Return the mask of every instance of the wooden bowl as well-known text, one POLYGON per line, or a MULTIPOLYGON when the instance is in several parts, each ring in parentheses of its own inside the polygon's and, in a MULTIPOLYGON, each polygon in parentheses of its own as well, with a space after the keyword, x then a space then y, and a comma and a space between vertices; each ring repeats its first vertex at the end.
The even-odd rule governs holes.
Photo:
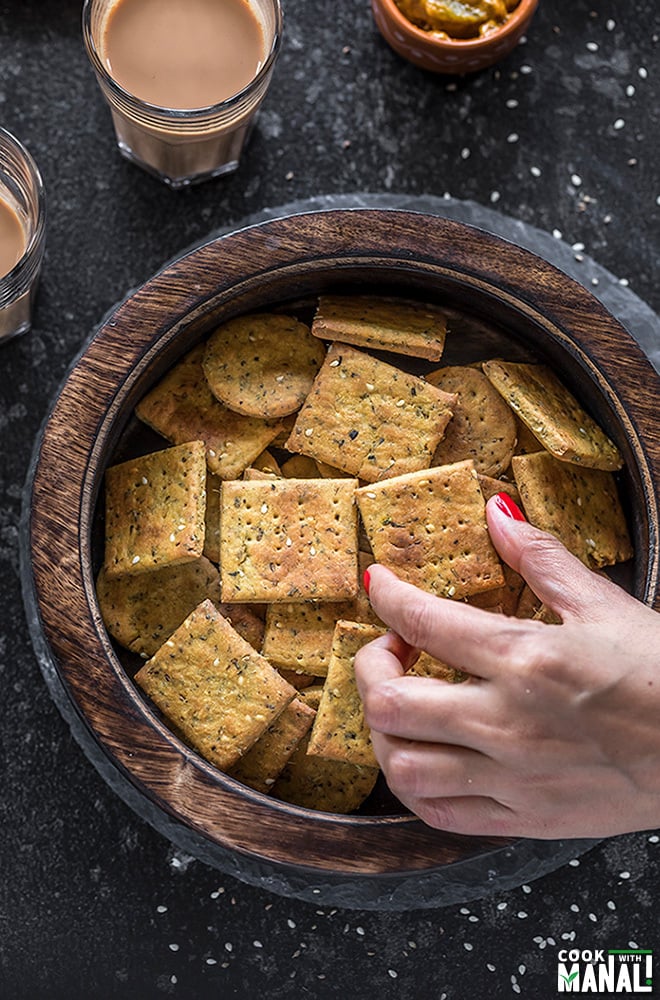
POLYGON ((522 0, 501 26, 482 37, 465 39, 448 37, 444 35, 417 27, 401 11, 394 0, 372 0, 372 12, 377 27, 390 46, 401 56, 421 68, 437 73, 461 75, 481 70, 505 58, 515 47, 528 28, 538 4, 538 0, 522 0))
POLYGON ((660 482, 660 431, 656 410, 660 379, 632 338, 587 290, 530 252, 463 224, 404 211, 352 210, 303 214, 267 222, 212 241, 172 262, 124 300, 102 323, 64 382, 38 443, 26 501, 30 569, 25 594, 35 643, 46 677, 67 717, 83 730, 82 742, 98 768, 138 812, 193 854, 247 881, 329 905, 411 908, 455 902, 526 881, 560 865, 593 842, 553 842, 457 836, 428 828, 384 793, 377 796, 357 815, 341 816, 304 809, 268 799, 216 770, 173 734, 132 680, 133 666, 108 638, 95 594, 94 578, 101 559, 102 533, 97 510, 105 468, 139 443, 134 404, 181 355, 223 320, 257 309, 310 302, 322 291, 383 291, 444 304, 453 312, 445 362, 456 363, 506 352, 508 357, 549 362, 621 448, 626 464, 619 480, 636 553, 622 581, 641 600, 660 608, 657 487, 660 482))

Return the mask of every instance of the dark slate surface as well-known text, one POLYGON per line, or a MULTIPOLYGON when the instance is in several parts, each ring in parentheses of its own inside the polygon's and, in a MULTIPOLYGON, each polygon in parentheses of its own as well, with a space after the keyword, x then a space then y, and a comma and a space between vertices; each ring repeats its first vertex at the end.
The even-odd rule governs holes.
POLYGON ((73 739, 43 683, 22 611, 18 549, 19 502, 33 443, 53 394, 89 332, 114 302, 186 246, 272 207, 322 195, 344 195, 352 204, 358 191, 408 200, 426 195, 472 202, 526 223, 513 234, 543 230, 561 246, 572 246, 593 291, 600 291, 650 352, 657 351, 660 171, 657 154, 660 125, 660 16, 655 0, 593 4, 543 0, 526 43, 498 68, 463 81, 432 77, 400 61, 374 32, 367 2, 340 0, 331 11, 299 0, 285 0, 286 41, 258 128, 238 174, 177 195, 118 158, 106 110, 82 51, 79 3, 0 2, 0 122, 27 143, 42 169, 50 203, 47 255, 33 333, 1 349, 0 412, 0 743, 2 747, 0 811, 0 996, 16 1000, 48 998, 255 997, 435 997, 439 1000, 520 995, 543 999, 556 995, 556 956, 560 947, 653 948, 658 935, 657 902, 660 838, 653 832, 612 839, 539 880, 475 901, 430 911, 369 912, 323 907, 270 894, 192 860, 140 819, 106 786, 73 739))

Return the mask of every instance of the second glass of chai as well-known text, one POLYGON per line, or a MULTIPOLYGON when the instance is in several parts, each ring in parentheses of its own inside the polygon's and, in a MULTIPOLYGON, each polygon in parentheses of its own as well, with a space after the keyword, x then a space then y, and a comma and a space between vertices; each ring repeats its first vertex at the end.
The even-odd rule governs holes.
POLYGON ((279 0, 85 0, 83 8, 83 37, 96 77, 111 111, 119 149, 124 156, 175 189, 236 169, 259 107, 266 94, 281 42, 282 16, 279 0))
POLYGON ((33 309, 44 253, 45 229, 45 197, 41 175, 32 157, 19 140, 4 128, 0 128, 0 344, 28 331, 31 326, 33 309))

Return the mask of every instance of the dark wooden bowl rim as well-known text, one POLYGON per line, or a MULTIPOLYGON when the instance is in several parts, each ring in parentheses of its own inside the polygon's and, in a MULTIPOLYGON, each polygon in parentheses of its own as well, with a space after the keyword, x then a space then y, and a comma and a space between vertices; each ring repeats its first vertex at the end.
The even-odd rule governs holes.
POLYGON ((122 668, 106 633, 96 600, 90 553, 93 514, 105 466, 139 395, 179 356, 223 318, 340 284, 354 286, 376 281, 427 295, 448 293, 484 312, 491 307, 509 322, 514 336, 524 337, 536 330, 543 350, 574 379, 579 378, 626 455, 634 496, 633 528, 638 552, 633 590, 640 599, 658 608, 657 486, 660 466, 660 434, 656 409, 660 379, 628 333, 585 288, 530 252, 463 224, 407 212, 366 209, 310 213, 267 222, 212 241, 172 262, 128 297, 104 321, 66 379, 43 430, 35 462, 29 521, 34 592, 44 634, 65 691, 99 747, 142 796, 213 844, 268 863, 351 877, 423 873, 497 851, 514 842, 492 837, 461 837, 430 829, 411 815, 338 817, 275 802, 220 774, 178 739, 161 722, 122 668))

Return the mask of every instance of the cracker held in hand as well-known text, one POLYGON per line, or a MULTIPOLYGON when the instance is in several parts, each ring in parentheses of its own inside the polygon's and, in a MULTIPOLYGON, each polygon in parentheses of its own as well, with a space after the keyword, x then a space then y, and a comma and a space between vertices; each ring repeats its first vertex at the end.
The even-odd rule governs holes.
POLYGON ((505 585, 502 567, 488 534, 484 502, 473 461, 467 460, 363 487, 356 491, 361 516, 377 562, 387 566, 401 578, 437 596, 460 598, 505 585))
POLYGON ((205 448, 202 441, 193 441, 125 462, 107 469, 105 479, 106 512, 105 517, 105 572, 109 579, 127 573, 141 573, 194 560, 202 555, 205 535, 206 476, 205 448))
POLYGON ((446 465, 472 457, 479 473, 495 477, 501 475, 509 466, 516 442, 516 422, 513 412, 482 371, 466 366, 450 366, 432 372, 425 377, 428 382, 448 393, 456 393, 457 400, 453 407, 453 416, 447 427, 444 438, 437 447, 433 459, 433 465, 446 465))
POLYGON ((483 370, 498 391, 546 449, 558 459, 586 467, 613 471, 622 467, 623 459, 615 445, 547 366, 499 361, 491 361, 483 363, 483 370))
POLYGON ((568 549, 588 566, 601 567, 632 558, 633 551, 613 474, 603 470, 580 468, 558 461, 546 452, 538 452, 530 455, 514 456, 512 466, 525 513, 531 524, 558 537, 568 549))
POLYGON ((333 344, 296 421, 286 446, 290 451, 302 453, 370 482, 427 467, 451 417, 454 396, 443 392, 419 378, 346 345, 333 344))
POLYGON ((322 295, 312 325, 312 334, 322 339, 351 344, 366 348, 393 352, 438 361, 441 357, 444 349, 447 326, 445 314, 434 306, 413 301, 383 297, 322 295))
POLYGON ((325 356, 325 348, 311 333, 307 326, 293 318, 277 314, 258 314, 238 317, 220 326, 208 340, 203 364, 206 377, 212 392, 224 405, 237 412, 254 417, 279 418, 297 411, 308 393, 325 356))
POLYGON ((136 414, 143 422, 174 443, 181 443, 195 438, 205 442, 208 468, 223 479, 237 478, 277 436, 282 426, 278 420, 268 420, 240 415, 228 409, 213 396, 204 375, 202 364, 205 348, 201 343, 185 356, 136 406, 136 414))
POLYGON ((339 620, 335 627, 328 673, 309 741, 307 753, 359 765, 378 767, 371 741, 370 731, 365 721, 362 702, 358 691, 354 668, 355 655, 365 644, 386 633, 386 629, 376 626, 339 620))
MULTIPOLYGON (((375 614, 364 590, 361 586, 358 595, 353 601, 333 603, 316 602, 268 604, 262 652, 277 667, 289 668, 318 677, 326 676, 331 654, 335 624, 339 619, 372 624, 382 624, 375 614)), ((373 561, 372 555, 359 552, 359 578, 373 561)))
POLYGON ((295 697, 296 691, 279 673, 238 634, 209 600, 202 602, 137 674, 135 680, 169 721, 199 753, 222 770, 229 770, 242 757, 295 697))
POLYGON ((230 775, 256 790, 267 794, 271 792, 273 785, 302 738, 309 731, 315 716, 315 710, 296 697, 231 770, 230 775))
POLYGON ((221 486, 221 539, 220 564, 222 601, 293 602, 312 600, 338 601, 355 597, 358 591, 357 518, 354 494, 357 483, 353 480, 284 479, 276 481, 228 482, 221 486))

